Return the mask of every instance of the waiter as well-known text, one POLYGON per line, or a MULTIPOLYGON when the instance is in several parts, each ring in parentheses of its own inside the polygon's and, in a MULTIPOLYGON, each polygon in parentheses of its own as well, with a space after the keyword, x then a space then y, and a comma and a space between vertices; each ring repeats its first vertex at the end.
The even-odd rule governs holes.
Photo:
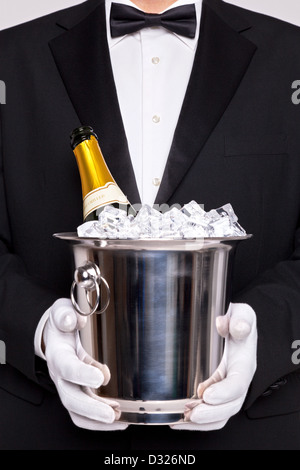
POLYGON ((299 365, 293 363, 291 346, 300 336, 300 254, 299 223, 300 205, 299 112, 291 99, 291 85, 299 73, 300 61, 293 47, 300 37, 299 28, 227 4, 219 0, 137 1, 122 0, 115 6, 108 0, 89 0, 82 4, 0 33, 1 77, 7 86, 6 105, 1 107, 0 254, 0 338, 6 344, 7 364, 0 367, 0 445, 4 449, 280 449, 300 449, 299 408, 299 365), (229 312, 219 323, 219 331, 225 338, 225 353, 219 369, 208 382, 199 386, 199 401, 187 408, 185 421, 173 427, 128 427, 116 419, 116 404, 110 406, 83 392, 80 385, 97 386, 109 380, 108 368, 91 360, 76 340, 76 328, 82 327, 67 299, 71 280, 71 259, 65 248, 52 239, 53 232, 72 231, 82 222, 80 182, 77 169, 69 149, 68 136, 71 130, 81 124, 90 124, 101 138, 101 146, 111 172, 131 203, 183 204, 193 199, 210 209, 231 201, 244 227, 255 236, 239 251, 236 262, 232 302, 229 312))

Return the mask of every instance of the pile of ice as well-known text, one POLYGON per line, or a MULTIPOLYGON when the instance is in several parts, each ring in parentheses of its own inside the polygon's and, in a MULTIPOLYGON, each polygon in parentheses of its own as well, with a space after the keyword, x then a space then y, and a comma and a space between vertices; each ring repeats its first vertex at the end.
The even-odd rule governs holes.
POLYGON ((241 226, 231 204, 227 204, 219 208, 205 212, 203 208, 193 200, 180 209, 174 207, 163 213, 147 205, 143 205, 135 216, 129 215, 123 210, 115 208, 107 205, 99 215, 98 221, 94 221, 86 222, 77 228, 77 233, 79 237, 88 237, 104 239, 147 239, 151 238, 184 239, 188 239, 208 237, 233 237, 246 235, 246 231, 241 226))

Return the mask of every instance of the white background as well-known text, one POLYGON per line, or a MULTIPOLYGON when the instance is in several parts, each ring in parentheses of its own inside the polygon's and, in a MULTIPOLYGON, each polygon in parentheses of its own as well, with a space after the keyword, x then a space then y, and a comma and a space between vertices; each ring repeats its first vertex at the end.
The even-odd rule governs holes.
MULTIPOLYGON (((83 2, 83 0, 0 0, 0 30, 19 24, 55 11, 63 9, 83 2)), ((226 0, 227 2, 255 11, 279 18, 294 24, 300 25, 300 0, 226 0)))

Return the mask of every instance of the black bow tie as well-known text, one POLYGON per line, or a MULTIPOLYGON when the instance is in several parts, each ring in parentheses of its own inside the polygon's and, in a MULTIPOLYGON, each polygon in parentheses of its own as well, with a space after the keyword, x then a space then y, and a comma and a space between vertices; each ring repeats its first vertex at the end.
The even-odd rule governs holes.
POLYGON ((193 38, 195 37, 196 27, 196 17, 195 6, 194 4, 190 4, 170 9, 161 14, 153 14, 147 13, 127 5, 112 3, 111 7, 110 20, 111 34, 112 38, 136 32, 145 27, 161 26, 173 32, 186 37, 193 38))

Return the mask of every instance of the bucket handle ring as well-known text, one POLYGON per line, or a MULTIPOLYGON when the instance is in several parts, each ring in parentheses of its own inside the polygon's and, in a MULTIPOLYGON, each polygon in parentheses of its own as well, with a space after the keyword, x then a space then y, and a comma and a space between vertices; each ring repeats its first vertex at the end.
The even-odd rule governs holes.
POLYGON ((71 291, 70 295, 72 304, 77 313, 83 316, 88 316, 93 315, 96 311, 98 315, 104 313, 108 306, 110 302, 110 289, 108 284, 106 280, 101 276, 101 272, 99 267, 94 263, 89 261, 85 265, 80 267, 75 270, 74 276, 74 280, 71 287, 71 291), (90 308, 90 312, 84 312, 79 306, 75 298, 75 290, 76 286, 85 289, 86 299, 88 304, 90 308), (100 293, 100 285, 102 281, 106 289, 107 293, 107 299, 105 304, 103 308, 98 311, 97 310, 100 303, 101 294, 100 293), (90 299, 90 294, 94 291, 96 291, 96 300, 94 306, 90 299))

